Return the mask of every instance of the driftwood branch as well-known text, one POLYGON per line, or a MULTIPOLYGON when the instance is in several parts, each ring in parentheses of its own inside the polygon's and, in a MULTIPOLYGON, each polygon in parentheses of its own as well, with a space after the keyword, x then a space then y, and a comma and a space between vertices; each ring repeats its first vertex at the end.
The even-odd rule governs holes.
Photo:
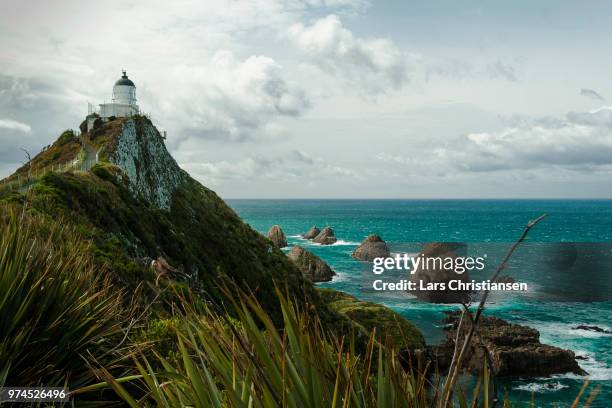
POLYGON ((24 153, 27 159, 27 161, 26 162, 22 162, 23 165, 27 165, 28 167, 28 179, 31 179, 32 177, 32 167, 31 163, 32 159, 30 154, 29 151, 23 148, 20 148, 24 153))
MULTIPOLYGON (((466 335, 458 355, 453 355, 451 365, 443 388, 442 397, 440 400, 439 407, 444 408, 448 407, 453 393, 452 391, 458 378, 463 360, 471 343, 471 341, 478 326, 479 320, 485 307, 486 301, 490 293, 490 288, 483 292, 482 298, 479 304, 471 325, 466 335)), ((502 270, 504 270, 509 260, 517 248, 526 238, 531 229, 548 215, 544 214, 537 218, 528 222, 519 238, 510 248, 500 264, 490 278, 493 283, 498 277, 502 270)), ((467 313, 462 313, 462 321, 467 313)), ((457 350, 457 343, 454 348, 457 350)))

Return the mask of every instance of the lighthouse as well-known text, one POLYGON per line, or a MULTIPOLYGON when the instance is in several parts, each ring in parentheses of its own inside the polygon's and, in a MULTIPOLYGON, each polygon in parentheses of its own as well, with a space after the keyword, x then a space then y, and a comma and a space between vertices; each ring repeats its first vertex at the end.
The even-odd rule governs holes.
POLYGON ((127 117, 135 115, 139 113, 139 108, 137 104, 136 93, 136 87, 133 81, 128 78, 127 72, 123 69, 122 76, 114 83, 112 94, 112 102, 108 103, 100 104, 100 117, 104 120, 110 117, 127 117))

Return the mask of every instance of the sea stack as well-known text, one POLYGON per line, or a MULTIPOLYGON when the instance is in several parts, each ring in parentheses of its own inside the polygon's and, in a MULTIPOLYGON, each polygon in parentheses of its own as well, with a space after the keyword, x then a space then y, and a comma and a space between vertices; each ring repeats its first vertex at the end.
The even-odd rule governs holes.
POLYGON ((321 231, 320 230, 316 225, 313 225, 309 230, 308 232, 302 235, 302 238, 310 240, 314 239, 321 231))
POLYGON ((326 282, 332 280, 333 276, 336 274, 327 263, 312 253, 298 246, 293 246, 291 250, 287 255, 289 259, 293 261, 307 279, 313 282, 326 282))
MULTIPOLYGON (((448 283, 452 280, 458 280, 464 282, 469 282, 469 274, 467 270, 460 274, 454 270, 450 269, 438 268, 434 265, 430 268, 424 268, 422 264, 410 277, 411 281, 416 283, 418 289, 411 291, 418 299, 432 303, 464 303, 468 301, 471 293, 467 291, 450 290, 448 283), (438 284, 445 283, 445 289, 419 289, 421 287, 425 288, 430 284, 438 284)), ((443 260, 446 258, 456 258, 465 255, 466 247, 465 243, 451 242, 432 242, 424 245, 420 254, 423 259, 428 259, 439 258, 443 260)))
POLYGON ((273 242, 276 247, 281 248, 285 247, 287 246, 287 242, 286 237, 283 231, 279 225, 273 225, 269 230, 267 234, 267 237, 273 242))
POLYGON ((333 229, 330 227, 325 227, 313 240, 313 242, 318 243, 322 245, 330 245, 336 242, 337 240, 334 233, 333 229))
POLYGON ((352 254, 353 258, 363 261, 372 262, 376 258, 386 258, 390 256, 390 252, 388 247, 384 240, 378 235, 372 234, 367 237, 355 250, 352 254))

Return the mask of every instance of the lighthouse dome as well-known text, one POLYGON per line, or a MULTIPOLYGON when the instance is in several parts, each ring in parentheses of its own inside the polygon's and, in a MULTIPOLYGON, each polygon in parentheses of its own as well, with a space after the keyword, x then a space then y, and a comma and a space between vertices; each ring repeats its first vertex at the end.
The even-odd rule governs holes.
POLYGON ((114 84, 113 91, 113 103, 134 106, 136 106, 136 88, 134 84, 128 77, 126 71, 122 71, 122 77, 114 84))
POLYGON ((115 86, 122 86, 120 85, 126 86, 130 86, 135 87, 135 85, 128 77, 126 73, 126 71, 123 71, 122 77, 118 80, 115 82, 115 86))

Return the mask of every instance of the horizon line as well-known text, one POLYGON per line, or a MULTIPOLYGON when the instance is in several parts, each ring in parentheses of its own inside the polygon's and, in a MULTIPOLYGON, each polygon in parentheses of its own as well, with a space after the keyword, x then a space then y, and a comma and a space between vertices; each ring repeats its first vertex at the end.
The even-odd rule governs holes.
POLYGON ((536 197, 518 198, 514 197, 490 198, 455 198, 451 197, 447 198, 430 198, 426 197, 418 198, 403 198, 399 197, 395 198, 373 197, 365 198, 355 197, 357 198, 345 197, 336 198, 330 197, 323 197, 305 198, 299 197, 295 198, 287 197, 274 197, 264 198, 242 197, 227 197, 219 196, 224 200, 343 200, 347 201, 352 200, 360 200, 364 201, 368 200, 407 201, 421 201, 425 200, 434 201, 512 201, 525 201, 529 200, 540 201, 565 200, 570 201, 582 201, 586 200, 601 201, 612 201, 612 197, 536 197))

